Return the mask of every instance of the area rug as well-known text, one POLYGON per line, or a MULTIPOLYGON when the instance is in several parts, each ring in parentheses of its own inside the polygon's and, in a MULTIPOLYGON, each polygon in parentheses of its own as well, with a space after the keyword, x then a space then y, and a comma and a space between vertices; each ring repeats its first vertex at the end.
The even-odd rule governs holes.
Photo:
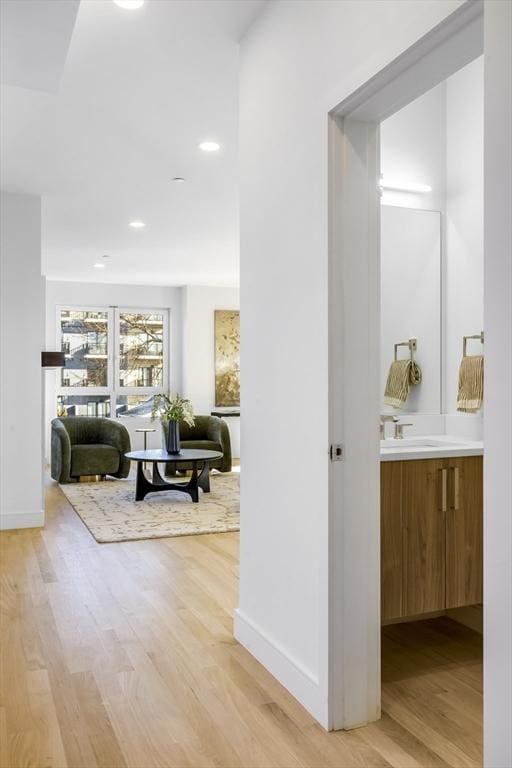
POLYGON ((170 491, 149 494, 143 501, 135 502, 135 478, 131 477, 125 480, 108 480, 96 483, 83 483, 60 485, 61 489, 90 532, 98 543, 108 543, 135 540, 235 531, 239 531, 239 473, 211 475, 211 491, 208 495, 200 491, 200 501, 194 504, 187 494, 170 491))

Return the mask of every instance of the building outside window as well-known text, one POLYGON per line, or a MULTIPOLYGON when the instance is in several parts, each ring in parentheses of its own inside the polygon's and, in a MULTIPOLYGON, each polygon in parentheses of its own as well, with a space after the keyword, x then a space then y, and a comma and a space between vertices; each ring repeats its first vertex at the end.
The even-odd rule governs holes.
POLYGON ((162 314, 120 313, 119 320, 119 387, 123 389, 127 387, 162 387, 164 367, 163 362, 163 341, 164 327, 162 314))
POLYGON ((58 343, 65 354, 65 364, 61 371, 61 376, 57 394, 57 415, 119 416, 150 415, 154 394, 167 391, 169 378, 168 343, 168 310, 67 307, 58 307, 58 343))
POLYGON ((107 387, 108 369, 108 312, 95 312, 84 310, 61 310, 60 317, 61 341, 61 348, 65 355, 66 364, 61 373, 61 385, 65 387, 88 386, 107 387))

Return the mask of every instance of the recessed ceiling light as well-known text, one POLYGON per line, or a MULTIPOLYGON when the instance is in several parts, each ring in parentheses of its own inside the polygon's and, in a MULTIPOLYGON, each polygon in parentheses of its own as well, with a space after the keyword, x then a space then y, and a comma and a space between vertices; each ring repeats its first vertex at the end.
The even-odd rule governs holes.
POLYGON ((136 220, 135 221, 131 221, 129 224, 129 226, 135 229, 140 229, 145 227, 146 226, 144 222, 136 220))
POLYGON ((178 183, 185 183, 185 178, 181 177, 174 177, 173 180, 173 182, 178 183))
POLYGON ((145 0, 114 0, 114 3, 119 7, 123 9, 130 10, 135 10, 143 6, 145 0))
POLYGON ((92 266, 97 269, 104 269, 106 265, 102 263, 96 263, 92 266))
POLYGON ((204 141, 199 144, 199 148, 203 151, 208 152, 214 152, 219 150, 221 145, 216 142, 212 141, 204 141))

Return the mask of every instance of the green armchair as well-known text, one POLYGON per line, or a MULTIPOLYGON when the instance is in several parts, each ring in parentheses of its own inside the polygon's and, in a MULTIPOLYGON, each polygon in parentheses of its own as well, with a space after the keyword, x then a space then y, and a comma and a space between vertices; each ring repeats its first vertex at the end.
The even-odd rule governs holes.
MULTIPOLYGON (((231 446, 229 429, 225 421, 218 417, 210 416, 195 416, 195 425, 191 427, 184 422, 180 422, 180 435, 182 449, 196 449, 222 451, 223 455, 222 459, 211 461, 210 468, 217 469, 222 472, 230 472, 232 468, 231 446)), ((173 477, 176 473, 176 465, 173 461, 166 464, 165 474, 173 477)), ((180 463, 179 470, 192 470, 192 464, 180 463)), ((166 439, 169 425, 164 421, 162 425, 164 437, 166 439)))
POLYGON ((71 416, 53 419, 51 425, 51 475, 53 479, 62 484, 70 483, 82 476, 93 475, 110 475, 117 478, 126 478, 130 470, 130 462, 124 455, 131 450, 130 438, 127 429, 116 421, 105 418, 91 418, 83 416, 71 416))

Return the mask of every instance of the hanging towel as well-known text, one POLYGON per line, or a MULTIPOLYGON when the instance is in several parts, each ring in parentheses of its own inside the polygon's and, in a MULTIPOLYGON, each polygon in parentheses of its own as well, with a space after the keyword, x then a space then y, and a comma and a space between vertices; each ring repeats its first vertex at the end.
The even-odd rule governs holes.
POLYGON ((462 412, 473 413, 477 412, 482 406, 483 400, 484 376, 484 358, 481 354, 477 356, 466 356, 462 358, 459 371, 459 379, 457 403, 457 410, 462 412))
POLYGON ((402 360, 395 360, 390 367, 384 395, 384 403, 391 406, 396 409, 400 409, 404 407, 408 396, 411 385, 415 385, 421 382, 422 376, 421 370, 417 363, 409 358, 402 360))

